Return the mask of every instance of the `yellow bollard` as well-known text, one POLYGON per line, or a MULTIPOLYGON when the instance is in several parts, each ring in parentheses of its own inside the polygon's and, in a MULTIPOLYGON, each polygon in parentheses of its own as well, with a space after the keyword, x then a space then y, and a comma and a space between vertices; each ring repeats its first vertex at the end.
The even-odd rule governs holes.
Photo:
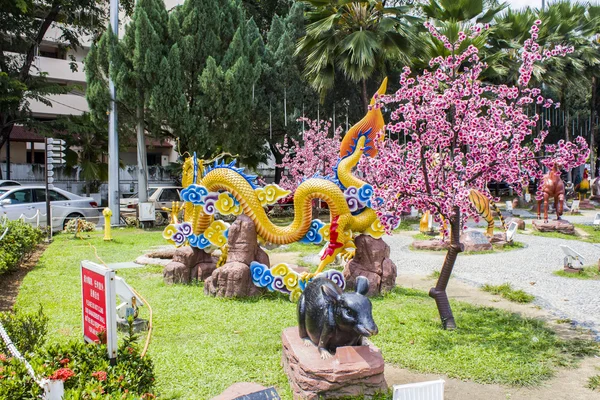
POLYGON ((112 215, 112 211, 108 207, 104 209, 102 213, 104 217, 105 223, 104 236, 104 240, 106 241, 110 241, 112 240, 110 219, 112 215))

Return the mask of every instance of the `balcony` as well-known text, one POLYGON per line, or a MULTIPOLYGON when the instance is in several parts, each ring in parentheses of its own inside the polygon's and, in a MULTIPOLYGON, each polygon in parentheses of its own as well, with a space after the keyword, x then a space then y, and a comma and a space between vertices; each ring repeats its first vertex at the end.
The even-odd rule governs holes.
MULTIPOLYGON (((77 83, 85 83, 85 75, 83 63, 79 62, 76 62, 77 68, 77 72, 72 72, 70 66, 70 61, 61 59, 42 57, 37 56, 34 60, 31 70, 31 75, 38 75, 41 73, 47 73, 47 78, 49 79, 77 83)), ((14 58, 23 58, 25 55, 11 52, 4 53, 9 57, 14 58)))
POLYGON ((52 102, 52 108, 46 105, 37 101, 31 101, 30 108, 33 114, 38 117, 54 117, 60 115, 80 115, 84 112, 90 111, 89 110, 87 102, 83 95, 67 94, 61 95, 48 95, 46 98, 52 102))

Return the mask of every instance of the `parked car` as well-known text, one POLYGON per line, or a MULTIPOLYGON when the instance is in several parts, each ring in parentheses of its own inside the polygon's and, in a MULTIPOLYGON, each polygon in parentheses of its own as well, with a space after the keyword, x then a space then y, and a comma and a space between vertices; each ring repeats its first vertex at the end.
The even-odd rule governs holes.
MULTIPOLYGON (((38 224, 37 216, 39 212, 39 226, 46 227, 46 191, 45 186, 26 186, 0 187, 0 215, 5 215, 10 220, 16 220, 23 216, 26 223, 38 224)), ((50 199, 53 231, 61 231, 71 219, 81 218, 94 223, 98 223, 101 212, 96 201, 91 198, 79 196, 61 189, 54 188, 48 190, 50 199)))
MULTIPOLYGON (((181 201, 180 192, 182 188, 175 186, 162 186, 160 187, 149 187, 148 192, 148 201, 155 203, 155 225, 162 225, 168 222, 169 218, 169 212, 162 210, 163 207, 167 208, 171 208, 173 201, 181 201)), ((139 200, 138 193, 133 193, 121 199, 120 200, 121 216, 124 218, 136 215, 136 211, 139 200)))
POLYGON ((21 186, 21 183, 18 182, 13 180, 0 180, 0 187, 19 186, 21 186))

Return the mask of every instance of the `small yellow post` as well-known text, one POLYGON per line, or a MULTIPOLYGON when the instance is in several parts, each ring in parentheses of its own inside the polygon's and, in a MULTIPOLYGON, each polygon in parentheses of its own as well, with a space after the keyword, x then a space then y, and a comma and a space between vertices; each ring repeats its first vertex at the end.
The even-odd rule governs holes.
POLYGON ((110 241, 112 240, 111 231, 111 227, 110 220, 112 215, 112 211, 108 207, 104 209, 102 213, 104 217, 105 224, 104 235, 104 240, 106 241, 110 241))

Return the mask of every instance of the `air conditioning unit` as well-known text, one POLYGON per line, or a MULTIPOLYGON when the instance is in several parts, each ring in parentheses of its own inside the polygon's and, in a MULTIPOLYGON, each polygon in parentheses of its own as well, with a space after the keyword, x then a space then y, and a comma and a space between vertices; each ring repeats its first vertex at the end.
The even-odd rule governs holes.
POLYGON ((444 385, 445 381, 440 379, 440 380, 400 385, 393 385, 393 400, 443 400, 444 396, 444 385))

